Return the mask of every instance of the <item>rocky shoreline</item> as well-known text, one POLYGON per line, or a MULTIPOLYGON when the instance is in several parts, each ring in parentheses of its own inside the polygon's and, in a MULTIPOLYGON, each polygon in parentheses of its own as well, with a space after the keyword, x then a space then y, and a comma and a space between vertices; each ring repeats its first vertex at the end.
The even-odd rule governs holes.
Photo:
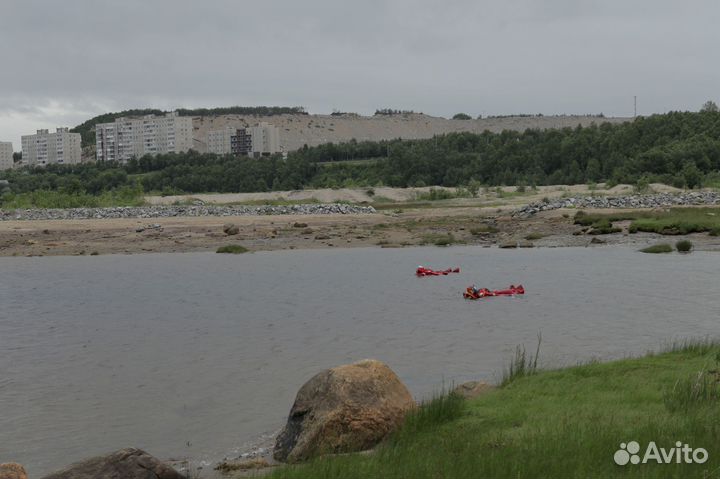
POLYGON ((242 216, 295 215, 331 215, 372 214, 377 212, 372 206, 361 206, 338 203, 331 204, 304 204, 275 206, 271 205, 253 206, 236 205, 226 206, 199 205, 183 206, 110 207, 106 208, 34 209, 0 210, 0 221, 21 220, 66 220, 141 218, 205 217, 242 216))
POLYGON ((666 193, 643 195, 613 196, 580 196, 547 200, 531 203, 513 212, 513 217, 529 217, 540 212, 565 208, 586 208, 609 209, 636 208, 657 208, 677 206, 691 206, 714 205, 720 204, 720 194, 713 191, 701 191, 676 194, 670 194, 666 193))

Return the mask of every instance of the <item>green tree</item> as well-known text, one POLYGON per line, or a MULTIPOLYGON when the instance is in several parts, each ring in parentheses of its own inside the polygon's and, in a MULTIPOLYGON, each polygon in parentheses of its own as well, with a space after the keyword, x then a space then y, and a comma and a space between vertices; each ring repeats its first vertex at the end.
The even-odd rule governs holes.
POLYGON ((715 113, 719 111, 720 111, 720 109, 716 103, 713 101, 709 100, 705 102, 701 108, 700 112, 711 112, 715 113))
POLYGON ((470 120, 471 118, 472 117, 465 113, 456 113, 452 118, 452 119, 457 120, 470 120))

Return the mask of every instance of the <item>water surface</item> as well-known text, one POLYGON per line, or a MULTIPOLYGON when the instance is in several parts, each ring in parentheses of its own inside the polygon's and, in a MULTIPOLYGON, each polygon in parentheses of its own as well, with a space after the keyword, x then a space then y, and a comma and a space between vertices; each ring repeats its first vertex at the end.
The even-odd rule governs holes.
POLYGON ((720 267, 720 255, 700 252, 689 255, 647 255, 621 248, 572 248, 505 251, 472 247, 400 249, 362 249, 272 252, 234 256, 203 253, 84 257, 0 258, 0 462, 12 460, 24 463, 34 478, 82 458, 128 446, 142 447, 162 459, 184 457, 219 459, 259 436, 282 426, 299 386, 321 369, 365 358, 376 358, 389 363, 418 399, 452 383, 472 379, 495 380, 517 344, 533 349, 539 330, 543 337, 541 362, 554 366, 597 358, 607 359, 642 353, 672 339, 719 334, 720 286, 713 278, 720 267), (460 299, 463 288, 472 283, 495 289, 522 282, 527 295, 472 302, 460 299), (414 278, 417 264, 438 268, 460 266, 463 273, 446 277, 414 278))

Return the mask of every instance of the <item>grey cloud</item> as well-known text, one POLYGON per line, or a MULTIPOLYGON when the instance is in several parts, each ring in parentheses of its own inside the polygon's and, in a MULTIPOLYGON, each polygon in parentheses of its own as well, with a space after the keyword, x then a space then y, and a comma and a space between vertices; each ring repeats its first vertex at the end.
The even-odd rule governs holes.
POLYGON ((111 108, 278 104, 303 105, 318 113, 336 108, 370 114, 377 107, 405 108, 446 116, 462 110, 472 114, 542 112, 547 114, 601 112, 612 115, 632 114, 632 95, 638 95, 641 114, 699 107, 706 99, 718 99, 717 86, 720 74, 714 50, 720 36, 715 26, 720 4, 707 0, 680 2, 665 0, 609 1, 571 0, 457 1, 411 0, 348 2, 326 0, 245 2, 225 0, 188 1, 92 0, 27 0, 3 2, 0 57, 11 69, 0 76, 0 138, 19 135, 18 128, 54 126, 60 121, 78 122, 111 108))

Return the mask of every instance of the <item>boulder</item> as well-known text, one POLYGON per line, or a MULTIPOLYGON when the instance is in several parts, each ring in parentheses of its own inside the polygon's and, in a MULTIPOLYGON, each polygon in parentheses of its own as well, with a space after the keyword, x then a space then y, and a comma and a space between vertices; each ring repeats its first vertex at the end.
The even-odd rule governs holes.
POLYGON ((133 448, 126 448, 109 454, 88 459, 74 464, 60 471, 48 475, 43 479, 183 479, 182 475, 171 467, 163 463, 158 459, 139 449, 133 448))
POLYGON ((487 392, 495 389, 495 386, 489 384, 484 382, 476 381, 469 381, 459 385, 452 390, 452 392, 461 396, 466 399, 472 399, 481 395, 487 392))
POLYGON ((0 466, 0 479, 27 479, 27 475, 25 470, 23 466, 17 463, 2 463, 0 466))
POLYGON ((407 411, 416 405, 409 391, 389 367, 378 360, 363 360, 353 364, 340 366, 320 372, 303 385, 297 394, 286 425, 277 438, 274 450, 274 458, 279 461, 298 462, 321 454, 354 452, 372 448, 400 426, 407 411))
POLYGON ((223 225, 223 232, 227 235, 236 235, 239 233, 239 229, 236 225, 229 223, 223 225))

